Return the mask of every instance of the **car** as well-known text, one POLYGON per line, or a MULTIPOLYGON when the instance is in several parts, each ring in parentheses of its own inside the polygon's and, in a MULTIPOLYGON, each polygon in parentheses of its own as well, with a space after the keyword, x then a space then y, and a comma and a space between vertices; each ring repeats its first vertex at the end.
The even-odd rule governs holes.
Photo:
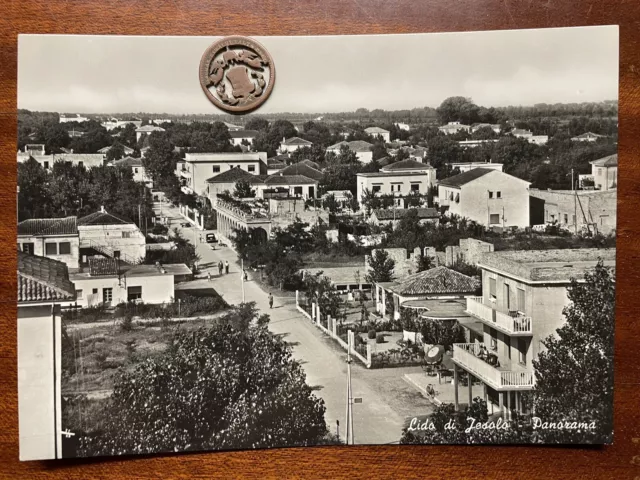
POLYGON ((217 243, 218 241, 214 233, 207 233, 206 236, 206 242, 209 243, 217 243))

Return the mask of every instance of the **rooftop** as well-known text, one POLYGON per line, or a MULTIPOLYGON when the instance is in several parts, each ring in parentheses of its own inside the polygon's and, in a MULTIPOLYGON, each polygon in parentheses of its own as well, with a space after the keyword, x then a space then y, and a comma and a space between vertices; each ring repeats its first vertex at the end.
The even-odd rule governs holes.
POLYGON ((407 159, 400 161, 396 162, 383 167, 381 170, 386 172, 386 171, 409 170, 423 170, 433 168, 428 164, 412 159, 407 159))
POLYGON ((134 222, 125 219, 116 215, 107 212, 103 210, 101 211, 95 212, 79 219, 77 222, 78 226, 101 225, 116 225, 133 224, 134 222))
POLYGON ((118 166, 127 167, 142 167, 142 159, 128 156, 115 161, 114 160, 114 165, 118 166))
POLYGON ((596 134, 592 132, 588 132, 572 137, 572 139, 595 138, 600 138, 605 136, 597 134, 596 134))
POLYGON ((166 130, 162 128, 154 125, 145 125, 136 129, 136 132, 139 133, 156 132, 154 131, 163 132, 166 130))
MULTIPOLYGON (((355 276, 355 273, 359 268, 352 266, 321 268, 309 268, 304 270, 307 274, 314 275, 321 272, 325 276, 329 278, 333 284, 341 285, 348 284, 357 284, 355 276)), ((367 283, 365 279, 366 269, 363 265, 360 271, 360 283, 365 284, 367 283)))
POLYGON ((185 153, 185 161, 188 162, 200 161, 205 162, 225 162, 232 161, 230 162, 247 161, 261 161, 265 154, 260 155, 261 152, 225 152, 223 153, 185 153))
POLYGON ((61 154, 53 154, 53 162, 61 160, 64 161, 77 161, 75 162, 84 161, 88 161, 86 162, 95 161, 103 161, 104 155, 100 153, 91 154, 85 153, 65 153, 61 154))
POLYGON ((361 140, 358 140, 349 142, 343 141, 336 144, 329 146, 326 150, 337 150, 339 151, 342 146, 346 146, 352 151, 357 152, 366 151, 370 151, 373 146, 371 143, 361 140))
POLYGON ((406 277, 395 282, 388 289, 399 295, 423 295, 446 294, 473 294, 480 285, 479 280, 468 276, 443 266, 439 266, 434 268, 413 274, 406 277))
POLYGON ((18 223, 17 228, 18 236, 31 236, 78 235, 77 224, 77 216, 68 216, 70 217, 58 218, 28 219, 18 223))
POLYGON ((357 173, 356 176, 359 177, 395 177, 402 176, 400 177, 415 176, 419 176, 424 177, 430 175, 426 172, 408 171, 404 171, 384 171, 364 173, 357 173))
POLYGON ((373 127, 369 127, 364 130, 365 132, 370 134, 373 133, 390 133, 389 131, 381 128, 380 127, 372 126, 373 127))
POLYGON ((617 166, 618 164, 618 154, 614 154, 594 161, 589 162, 593 165, 597 167, 610 167, 617 166))
MULTIPOLYGON (((167 275, 179 276, 193 274, 186 264, 163 264, 159 266, 155 265, 140 264, 131 266, 121 262, 119 266, 121 276, 130 278, 135 277, 147 277, 167 275)), ((95 258, 90 260, 89 270, 85 269, 71 273, 71 279, 85 279, 93 277, 118 277, 118 266, 116 260, 112 258, 95 258), (91 260, 95 260, 92 267, 91 260)))
POLYGON ((75 299, 75 286, 69 279, 68 266, 64 263, 44 257, 34 256, 18 251, 17 268, 17 297, 18 303, 34 303, 58 301, 66 301, 75 299))
POLYGON ((421 310, 421 317, 435 319, 465 319, 470 317, 466 312, 466 299, 451 299, 429 298, 426 299, 417 299, 407 300, 401 303, 401 307, 421 310))
POLYGON ((207 183, 235 183, 239 181, 247 181, 251 183, 263 183, 261 178, 248 172, 244 170, 239 167, 235 167, 214 176, 206 180, 207 183))
POLYGON ((320 181, 323 177, 323 173, 319 170, 301 162, 287 166, 278 172, 278 175, 302 175, 312 179, 320 181))
POLYGON ((487 174, 496 171, 488 168, 475 168, 468 171, 446 178, 440 181, 440 185, 456 187, 459 187, 466 184, 471 182, 487 174))
POLYGON ((601 258, 605 266, 615 268, 615 261, 616 249, 556 249, 554 250, 532 250, 504 251, 485 253, 477 265, 483 268, 500 271, 529 282, 555 282, 568 283, 572 278, 583 279, 585 272, 594 268, 601 258))
POLYGON ((299 137, 292 137, 287 139, 282 142, 282 145, 302 145, 306 146, 313 145, 313 143, 309 141, 299 137))
POLYGON ((303 175, 284 175, 276 174, 268 177, 264 182, 267 185, 308 185, 317 184, 318 181, 303 175))

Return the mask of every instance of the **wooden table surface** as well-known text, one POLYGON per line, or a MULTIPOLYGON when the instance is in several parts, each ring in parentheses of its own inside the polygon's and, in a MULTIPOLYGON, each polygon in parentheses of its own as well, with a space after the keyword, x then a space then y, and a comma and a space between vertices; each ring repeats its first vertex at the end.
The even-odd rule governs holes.
POLYGON ((640 2, 636 0, 371 0, 326 0, 322 1, 256 0, 208 2, 204 0, 149 1, 81 0, 5 0, 0 7, 0 175, 1 237, 0 266, 4 274, 0 278, 0 363, 0 475, 6 478, 63 478, 67 479, 104 478, 341 478, 541 478, 558 480, 568 478, 640 478, 640 424, 639 420, 640 340, 638 317, 640 310, 640 284, 636 268, 640 254, 640 155, 640 2), (620 24, 619 156, 620 160, 617 285, 618 283, 615 374, 615 445, 601 448, 547 447, 398 447, 338 447, 173 455, 106 459, 19 463, 18 456, 15 275, 16 107, 17 33, 180 35, 294 35, 407 33, 574 26, 620 24))

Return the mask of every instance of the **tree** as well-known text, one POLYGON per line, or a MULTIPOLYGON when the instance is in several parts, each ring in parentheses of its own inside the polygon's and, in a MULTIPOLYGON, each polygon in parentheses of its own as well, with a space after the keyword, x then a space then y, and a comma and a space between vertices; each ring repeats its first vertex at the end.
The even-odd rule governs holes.
POLYGON ((256 194, 255 190, 251 189, 251 184, 247 181, 239 180, 235 185, 233 196, 237 198, 254 198, 256 194))
POLYGON ((418 260, 417 268, 417 272, 425 271, 430 269, 434 267, 433 261, 432 258, 424 253, 423 249, 421 249, 420 254, 418 260))
POLYGON ((80 440, 82 456, 150 453, 220 449, 244 449, 314 445, 322 442, 327 432, 324 401, 315 396, 299 363, 293 359, 290 345, 268 331, 266 324, 269 319, 260 318, 254 304, 243 304, 224 316, 211 327, 203 327, 191 332, 177 331, 168 349, 160 355, 143 360, 130 369, 121 371, 115 379, 113 393, 102 412, 102 428, 87 433, 80 440))
MULTIPOLYGON (((431 165, 438 170, 442 169, 446 164, 459 162, 461 159, 462 151, 458 143, 449 136, 440 135, 431 138, 427 143, 429 151, 429 157, 431 165)), ((437 173, 437 178, 445 178, 440 176, 440 170, 437 173)))
POLYGON ((253 130, 260 131, 267 130, 269 127, 269 123, 266 119, 259 117, 251 117, 245 124, 245 129, 249 130, 253 130))
POLYGON ((155 184, 162 185, 167 177, 174 176, 174 172, 176 167, 176 160, 173 146, 169 140, 169 136, 164 132, 153 132, 147 136, 149 143, 149 148, 142 160, 143 165, 155 184))
POLYGON ((46 217, 46 212, 51 203, 51 199, 47 185, 49 175, 39 163, 34 158, 29 158, 26 162, 18 164, 18 187, 19 191, 18 196, 18 220, 21 221, 30 218, 46 217))
POLYGON ((136 128, 134 124, 128 123, 122 129, 118 137, 118 141, 123 144, 131 148, 136 148, 137 144, 136 137, 136 128))
POLYGON ((109 161, 118 160, 124 157, 125 155, 124 145, 116 140, 107 152, 106 156, 106 160, 109 161))
POLYGON ((428 319, 425 319, 421 325, 421 329, 420 330, 425 343, 431 345, 442 345, 446 350, 451 350, 454 343, 463 343, 465 340, 465 329, 456 320, 452 321, 444 321, 428 319))
POLYGON ((443 124, 448 122, 457 121, 462 122, 469 125, 478 121, 479 117, 479 107, 473 103, 472 99, 459 96, 454 96, 444 100, 436 110, 439 121, 443 124))
POLYGON ((68 134, 67 127, 63 124, 57 123, 57 121, 48 121, 42 123, 37 129, 36 131, 38 138, 44 142, 47 153, 61 153, 61 148, 69 146, 70 138, 68 134))
POLYGON ((533 363, 536 377, 536 384, 533 392, 535 415, 545 422, 595 422, 595 429, 564 430, 548 429, 540 430, 545 442, 562 443, 610 443, 613 430, 613 341, 615 318, 615 280, 613 274, 600 261, 593 272, 586 272, 583 284, 573 279, 567 290, 567 295, 571 303, 562 311, 567 323, 557 330, 557 335, 549 336, 543 343, 546 348, 533 363))
POLYGON ((395 261, 389 257, 388 251, 377 249, 368 259, 368 266, 369 268, 366 277, 368 283, 388 282, 393 280, 393 272, 395 265, 395 261))
POLYGON ((347 206, 354 212, 355 212, 359 211, 360 207, 360 205, 357 198, 350 192, 348 192, 345 196, 347 202, 347 206))
POLYGON ((323 207, 323 208, 327 210, 331 213, 334 214, 338 211, 339 207, 339 205, 335 197, 335 195, 331 194, 324 196, 322 203, 323 207))

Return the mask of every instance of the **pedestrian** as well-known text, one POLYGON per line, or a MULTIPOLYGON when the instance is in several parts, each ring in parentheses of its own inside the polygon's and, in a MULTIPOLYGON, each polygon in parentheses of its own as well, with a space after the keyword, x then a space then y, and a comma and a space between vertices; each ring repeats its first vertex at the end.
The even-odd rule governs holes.
POLYGON ((219 261, 218 265, 219 275, 222 275, 223 267, 222 261, 219 261))
POLYGON ((208 282, 211 282, 211 274, 208 270, 207 274, 207 278, 208 282))
POLYGON ((225 261, 225 273, 228 274, 229 272, 229 262, 227 261, 225 261))
POLYGON ((269 306, 271 310, 273 307, 273 300, 274 302, 273 296, 270 292, 268 296, 268 298, 269 306))
POLYGON ((245 282, 248 281, 248 275, 246 270, 243 271, 244 279, 245 282))

